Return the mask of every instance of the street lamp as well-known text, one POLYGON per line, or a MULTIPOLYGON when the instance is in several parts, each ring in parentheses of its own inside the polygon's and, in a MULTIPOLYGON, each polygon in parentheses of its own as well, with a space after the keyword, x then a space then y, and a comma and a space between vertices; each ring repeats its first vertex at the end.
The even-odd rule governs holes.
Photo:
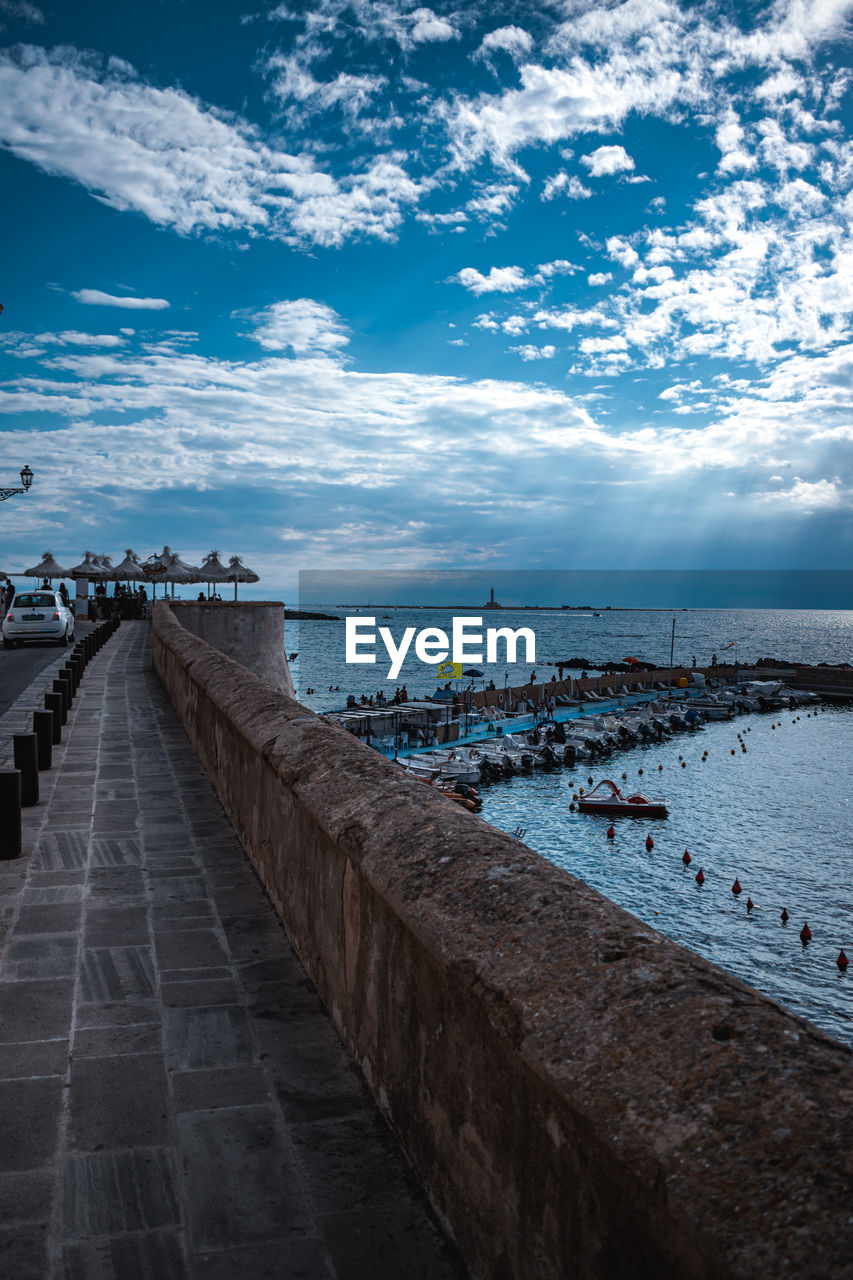
POLYGON ((0 501, 5 500, 17 494, 27 493, 31 485, 33 478, 33 472, 26 464, 20 473, 22 487, 18 487, 4 488, 0 489, 0 501))

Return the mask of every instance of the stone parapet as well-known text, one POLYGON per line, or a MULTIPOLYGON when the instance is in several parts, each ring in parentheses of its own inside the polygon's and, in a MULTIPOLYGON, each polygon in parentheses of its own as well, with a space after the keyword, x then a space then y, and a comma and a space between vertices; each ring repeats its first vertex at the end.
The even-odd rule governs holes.
POLYGON ((853 1153, 853 1074, 850 1051, 775 1003, 658 934, 519 842, 452 804, 184 629, 166 604, 154 612, 154 663, 250 858, 259 872, 309 973, 447 1227, 480 1280, 563 1280, 570 1277, 762 1280, 783 1275, 839 1280, 853 1276, 853 1236, 849 1208, 853 1153))
POLYGON ((280 602, 258 601, 245 602, 217 601, 171 601, 170 605, 185 628, 229 656, 279 690, 293 697, 294 689, 284 647, 284 604, 280 602))

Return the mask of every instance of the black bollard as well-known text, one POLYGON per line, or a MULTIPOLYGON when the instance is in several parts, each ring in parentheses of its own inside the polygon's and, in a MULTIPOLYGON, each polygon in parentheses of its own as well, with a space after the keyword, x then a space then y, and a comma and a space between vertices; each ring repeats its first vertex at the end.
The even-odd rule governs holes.
POLYGON ((65 706, 66 720, 74 701, 73 688, 71 678, 67 672, 59 671, 56 675, 54 682, 54 688, 56 688, 57 681, 64 686, 65 706))
POLYGON ((76 693, 77 687, 76 673, 67 661, 58 673, 59 678, 67 678, 70 685, 72 699, 76 693))
POLYGON ((21 774, 21 807, 31 807, 39 803, 39 785, 37 751, 38 741, 35 733, 13 734, 13 748, 14 766, 21 774))
POLYGON ((35 710, 33 714, 33 728, 38 741, 37 755, 38 769, 42 771, 50 769, 52 765, 52 749, 54 712, 47 710, 35 710))
POLYGON ((52 741, 53 745, 59 744, 61 740, 62 708, 62 696, 60 692, 45 692, 44 699, 45 707, 52 715, 52 741))
POLYGON ((55 678, 65 683, 67 690, 67 701, 66 705, 68 710, 72 707, 74 699, 74 692, 73 679, 70 673, 66 669, 61 669, 55 673, 55 678))
POLYGON ((0 860, 10 860, 20 857, 22 852, 21 821, 21 776, 18 770, 0 770, 0 813, 2 817, 0 824, 0 860))
POLYGON ((66 680, 54 679, 53 684, 53 692, 61 697, 60 718, 63 725, 67 722, 68 709, 69 705, 68 690, 68 685, 66 680))

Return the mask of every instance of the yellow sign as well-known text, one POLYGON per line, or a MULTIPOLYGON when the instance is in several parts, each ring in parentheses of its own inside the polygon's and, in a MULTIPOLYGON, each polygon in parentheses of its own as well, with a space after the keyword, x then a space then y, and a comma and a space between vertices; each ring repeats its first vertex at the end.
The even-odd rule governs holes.
POLYGON ((463 664, 446 661, 438 666, 437 677, 438 681, 459 680, 463 679, 463 664))

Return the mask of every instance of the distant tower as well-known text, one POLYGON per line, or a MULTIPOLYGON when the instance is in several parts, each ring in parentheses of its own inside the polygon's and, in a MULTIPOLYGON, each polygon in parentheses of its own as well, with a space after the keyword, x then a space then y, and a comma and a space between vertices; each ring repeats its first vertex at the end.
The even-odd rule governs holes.
POLYGON ((502 607, 499 603, 495 601, 494 594, 494 588, 491 588, 490 595, 490 599, 483 607, 486 609, 499 609, 502 607))

